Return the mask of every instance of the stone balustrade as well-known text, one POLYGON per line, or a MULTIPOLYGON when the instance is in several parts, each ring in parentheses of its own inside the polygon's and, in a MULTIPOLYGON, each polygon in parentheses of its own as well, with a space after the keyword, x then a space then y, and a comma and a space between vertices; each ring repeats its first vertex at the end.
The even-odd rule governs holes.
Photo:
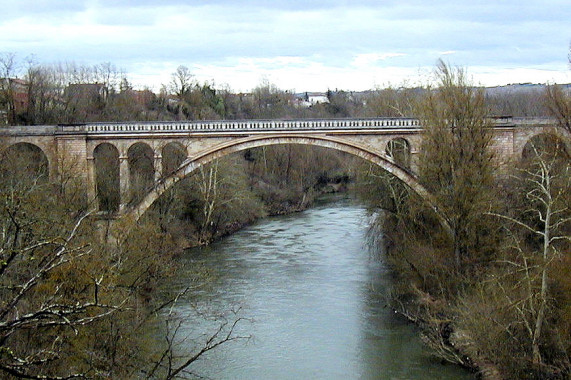
MULTIPOLYGON (((280 120, 227 120, 205 121, 165 121, 143 122, 100 122, 90 123, 60 124, 56 126, 16 126, 0 128, 0 136, 19 135, 80 134, 96 135, 103 134, 125 134, 142 133, 146 134, 163 133, 222 132, 234 132, 309 131, 380 130, 384 129, 391 130, 416 131, 423 128, 420 121, 414 118, 364 118, 360 119, 334 119, 280 120)), ((539 126, 553 124, 554 120, 550 118, 517 118, 506 116, 491 118, 494 126, 499 128, 516 125, 539 126)))
POLYGON ((64 125, 58 125, 58 131, 64 133, 85 132, 89 134, 106 133, 123 133, 144 132, 148 133, 159 132, 198 132, 217 131, 221 132, 230 131, 283 131, 312 130, 318 131, 323 130, 342 130, 392 128, 407 129, 407 128, 416 129, 420 128, 419 120, 411 118, 376 118, 374 119, 350 119, 296 120, 236 120, 202 121, 160 122, 106 123, 95 123, 64 125))

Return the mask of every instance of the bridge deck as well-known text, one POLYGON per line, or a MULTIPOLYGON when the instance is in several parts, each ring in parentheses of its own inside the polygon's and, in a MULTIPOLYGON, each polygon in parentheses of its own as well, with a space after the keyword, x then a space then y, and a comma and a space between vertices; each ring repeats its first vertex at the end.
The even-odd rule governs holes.
MULTIPOLYGON (((42 126, 15 126, 0 128, 0 136, 37 135, 82 135, 135 134, 187 133, 200 132, 254 132, 309 131, 357 131, 361 130, 378 131, 384 130, 417 131, 422 129, 420 121, 414 118, 362 118, 358 119, 310 119, 288 120, 223 120, 201 121, 166 121, 144 122, 105 122, 66 124, 42 126)), ((518 125, 537 126, 552 124, 553 120, 549 118, 515 118, 507 116, 491 118, 494 126, 498 128, 512 127, 518 125)))

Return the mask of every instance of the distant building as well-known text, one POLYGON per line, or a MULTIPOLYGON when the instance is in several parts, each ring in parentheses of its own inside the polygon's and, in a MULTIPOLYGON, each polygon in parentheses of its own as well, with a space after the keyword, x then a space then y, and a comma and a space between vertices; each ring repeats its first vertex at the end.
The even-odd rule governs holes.
POLYGON ((329 103, 329 99, 326 93, 314 92, 310 93, 306 93, 306 100, 313 105, 313 104, 322 103, 329 103))
POLYGON ((301 107, 309 107, 321 103, 321 104, 325 103, 329 103, 329 99, 327 93, 319 92, 307 92, 296 95, 297 101, 297 105, 301 107))
POLYGON ((29 101, 28 88, 28 84, 26 81, 19 79, 11 79, 12 83, 13 94, 14 100, 14 107, 17 114, 25 111, 28 107, 29 101))
POLYGON ((106 103, 109 95, 109 91, 107 87, 103 84, 97 83, 80 83, 76 84, 69 84, 65 91, 65 95, 70 98, 72 98, 78 103, 98 101, 106 103))

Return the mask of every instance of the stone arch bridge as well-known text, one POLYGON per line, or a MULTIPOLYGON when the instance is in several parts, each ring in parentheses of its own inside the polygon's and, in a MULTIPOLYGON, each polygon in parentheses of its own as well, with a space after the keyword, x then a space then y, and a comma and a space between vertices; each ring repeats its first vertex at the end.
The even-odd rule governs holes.
MULTIPOLYGON (((228 154, 256 147, 275 144, 307 144, 340 150, 360 157, 382 167, 404 182, 434 206, 431 195, 418 182, 415 174, 418 150, 422 139, 422 127, 417 119, 406 118, 375 118, 369 119, 285 120, 256 120, 222 121, 95 123, 69 125, 10 127, 0 129, 0 150, 23 144, 39 149, 43 153, 50 176, 56 178, 62 160, 72 158, 77 164, 78 172, 87 186, 87 198, 94 209, 115 217, 130 216, 137 220, 164 191, 202 165, 228 154), (114 200, 102 199, 101 178, 105 174, 116 188, 114 200), (143 194, 133 194, 135 182, 145 182, 143 194)), ((555 132, 555 121, 551 119, 499 117, 493 119, 493 146, 501 162, 506 163, 515 157, 521 157, 525 144, 536 135, 555 132)))

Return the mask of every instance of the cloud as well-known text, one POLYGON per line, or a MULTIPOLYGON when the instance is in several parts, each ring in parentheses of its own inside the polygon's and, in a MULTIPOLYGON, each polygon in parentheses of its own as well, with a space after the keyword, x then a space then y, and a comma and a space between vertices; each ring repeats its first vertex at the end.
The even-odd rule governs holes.
MULTIPOLYGON (((202 78, 244 89, 253 88, 263 76, 286 88, 306 86, 356 88, 400 82, 406 74, 416 79, 419 71, 429 70, 439 57, 446 56, 453 64, 469 67, 487 68, 492 72, 517 72, 517 79, 527 74, 535 78, 555 72, 569 73, 565 65, 571 32, 571 9, 565 0, 507 0, 503 1, 475 0, 469 3, 447 0, 429 2, 418 0, 356 0, 352 1, 278 0, 270 2, 259 0, 212 0, 207 2, 195 0, 91 0, 65 1, 27 0, 9 1, 0 0, 2 11, 0 18, 0 45, 4 51, 15 52, 22 57, 33 54, 45 62, 73 61, 83 63, 112 62, 137 78, 152 78, 153 84, 169 81, 168 75, 180 64, 189 66, 202 78)), ((481 74, 485 80, 499 80, 501 76, 481 74)))
POLYGON ((352 62, 352 66, 363 67, 369 67, 375 65, 380 61, 385 61, 389 59, 399 57, 403 57, 407 55, 402 53, 366 53, 364 54, 359 54, 355 56, 352 62))

